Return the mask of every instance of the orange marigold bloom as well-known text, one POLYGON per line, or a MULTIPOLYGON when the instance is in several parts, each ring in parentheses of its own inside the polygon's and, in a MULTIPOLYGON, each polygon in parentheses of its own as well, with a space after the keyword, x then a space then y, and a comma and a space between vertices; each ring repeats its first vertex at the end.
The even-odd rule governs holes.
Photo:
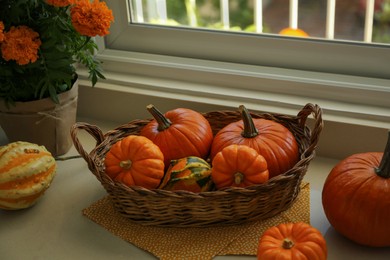
POLYGON ((16 27, 12 26, 10 30, 5 33, 5 38, 1 46, 2 57, 7 61, 11 60, 15 60, 19 65, 25 65, 31 62, 31 63, 35 62, 38 58, 38 50, 41 44, 41 42, 39 38, 39 34, 30 28, 26 26, 20 26, 16 27))
POLYGON ((4 27, 5 29, 4 24, 1 20, 0 22, 0 44, 4 39, 4 27))
POLYGON ((92 3, 88 0, 78 0, 75 4, 71 9, 71 17, 72 23, 75 29, 81 34, 87 36, 93 37, 97 35, 102 36, 107 35, 111 23, 114 19, 112 12, 107 6, 105 2, 101 2, 98 0, 94 0, 92 3))
POLYGON ((46 2, 47 4, 59 7, 63 7, 68 6, 76 2, 78 0, 46 0, 46 2))

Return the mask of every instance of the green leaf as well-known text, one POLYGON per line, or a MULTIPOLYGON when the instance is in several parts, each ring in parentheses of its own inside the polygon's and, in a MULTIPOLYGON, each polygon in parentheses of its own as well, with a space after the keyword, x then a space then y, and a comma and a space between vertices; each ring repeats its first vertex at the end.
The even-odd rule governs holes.
POLYGON ((98 78, 96 74, 97 73, 92 72, 92 74, 90 75, 92 83, 92 86, 95 86, 97 82, 98 78))
POLYGON ((41 84, 39 96, 39 99, 42 99, 44 96, 49 86, 49 84, 47 80, 45 79, 43 79, 41 84))
POLYGON ((95 70, 95 72, 98 76, 98 77, 102 79, 106 79, 104 75, 100 72, 97 70, 95 70))
POLYGON ((50 85, 48 89, 49 89, 49 93, 51 98, 54 102, 58 104, 59 102, 58 95, 56 90, 55 87, 50 85))

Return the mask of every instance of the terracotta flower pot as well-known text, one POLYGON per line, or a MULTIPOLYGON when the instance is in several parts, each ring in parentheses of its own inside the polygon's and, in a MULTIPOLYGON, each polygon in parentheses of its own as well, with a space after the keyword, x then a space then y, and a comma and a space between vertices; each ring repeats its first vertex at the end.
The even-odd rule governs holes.
POLYGON ((70 128, 76 121, 78 90, 78 81, 76 81, 71 90, 58 95, 60 103, 56 104, 49 98, 27 102, 16 102, 15 106, 8 108, 5 106, 4 102, 0 102, 0 125, 3 129, 9 142, 20 141, 25 141, 45 146, 54 156, 62 155, 69 151, 72 145, 70 133, 70 128))

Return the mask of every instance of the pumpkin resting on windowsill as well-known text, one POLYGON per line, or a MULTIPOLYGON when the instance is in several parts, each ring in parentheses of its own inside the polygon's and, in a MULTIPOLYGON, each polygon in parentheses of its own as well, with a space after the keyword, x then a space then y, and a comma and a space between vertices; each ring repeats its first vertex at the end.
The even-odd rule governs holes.
POLYGON ((257 256, 258 260, 275 260, 279 259, 288 260, 327 260, 327 247, 326 242, 320 231, 305 222, 299 222, 297 223, 283 223, 270 228, 264 232, 259 241, 257 256))
POLYGON ((371 152, 355 154, 348 157, 341 161, 332 169, 325 182, 322 193, 322 202, 325 214, 330 223, 337 231, 353 241, 360 244, 375 247, 383 247, 390 246, 390 227, 389 223, 390 217, 390 133, 389 131, 387 144, 383 153, 379 152, 371 152))
POLYGON ((43 146, 27 142, 18 141, 9 144, 0 148, 0 208, 10 210, 14 210, 27 208, 33 206, 49 187, 56 173, 57 165, 55 160, 47 149, 43 146))

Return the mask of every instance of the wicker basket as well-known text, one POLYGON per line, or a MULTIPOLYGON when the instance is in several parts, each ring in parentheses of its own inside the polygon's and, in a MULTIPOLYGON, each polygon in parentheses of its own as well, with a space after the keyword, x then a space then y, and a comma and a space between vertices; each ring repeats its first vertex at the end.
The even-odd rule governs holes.
MULTIPOLYGON (((290 207, 299 194, 301 182, 308 168, 310 161, 315 157, 315 150, 323 124, 321 107, 308 103, 296 116, 266 113, 262 114, 251 113, 253 118, 263 118, 279 122, 288 128, 294 135, 298 143, 301 156, 299 161, 293 168, 281 175, 275 177, 263 184, 245 188, 229 188, 224 190, 195 193, 184 191, 151 190, 140 187, 128 187, 111 179, 105 174, 104 163, 105 155, 113 144, 119 140, 131 134, 139 134, 140 130, 151 120, 135 120, 110 131, 105 134, 96 126, 80 122, 75 124, 70 131, 76 149, 86 161, 90 170, 101 183, 108 193, 117 211, 125 217, 140 224, 169 227, 199 227, 240 224, 246 222, 265 219, 274 216, 290 207), (97 141, 96 146, 90 153, 85 152, 77 137, 78 130, 85 130, 97 141), (315 121, 312 127, 308 126, 306 121, 309 115, 313 115, 315 121)), ((217 132, 229 123, 241 120, 241 114, 237 111, 215 111, 202 114, 208 119, 215 134, 217 132)))

